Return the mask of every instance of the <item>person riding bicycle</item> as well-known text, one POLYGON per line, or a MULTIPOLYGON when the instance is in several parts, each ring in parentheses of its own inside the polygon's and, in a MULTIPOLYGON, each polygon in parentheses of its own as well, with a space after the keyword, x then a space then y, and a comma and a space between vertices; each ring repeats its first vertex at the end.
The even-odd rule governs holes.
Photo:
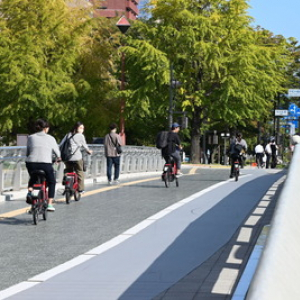
POLYGON ((90 150, 86 142, 85 138, 83 134, 84 130, 84 126, 82 122, 76 122, 70 132, 66 134, 66 135, 61 142, 60 145, 64 143, 67 138, 71 138, 70 140, 72 151, 72 155, 68 161, 64 161, 66 167, 64 173, 72 172, 75 171, 78 176, 78 180, 79 190, 80 193, 84 193, 84 164, 81 149, 82 147, 88 154, 92 154, 92 150, 90 150))
MULTIPOLYGON (((28 171, 29 175, 34 171, 38 170, 42 170, 45 172, 48 189, 48 193, 49 197, 47 211, 56 211, 52 204, 55 194, 56 179, 55 178, 53 166, 53 151, 59 161, 60 155, 60 151, 58 147, 57 143, 54 137, 48 134, 49 128, 49 124, 46 120, 38 119, 35 124, 36 133, 29 136, 27 142, 26 163, 26 167, 28 171)), ((31 193, 33 189, 34 180, 31 176, 28 185, 28 192, 26 201, 29 205, 32 201, 32 197, 31 193)))
POLYGON ((166 161, 167 162, 169 156, 173 157, 175 162, 177 166, 177 174, 175 175, 182 175, 181 170, 180 172, 181 166, 181 160, 180 151, 182 148, 180 139, 178 135, 178 133, 180 130, 180 125, 177 123, 173 123, 170 131, 168 134, 167 142, 167 146, 162 149, 162 155, 166 161))
POLYGON ((242 138, 242 134, 237 132, 236 137, 230 145, 230 150, 229 150, 231 161, 231 165, 230 178, 233 178, 234 176, 234 161, 238 159, 240 165, 244 164, 243 163, 242 153, 246 153, 247 149, 247 144, 245 140, 243 139, 242 138))

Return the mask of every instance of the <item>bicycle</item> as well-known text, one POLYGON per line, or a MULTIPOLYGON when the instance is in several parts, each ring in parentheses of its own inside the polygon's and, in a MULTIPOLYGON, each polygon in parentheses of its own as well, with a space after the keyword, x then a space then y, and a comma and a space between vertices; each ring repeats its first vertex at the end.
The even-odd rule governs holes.
POLYGON ((234 173, 235 181, 238 181, 238 178, 240 174, 240 159, 238 155, 234 160, 234 173))
POLYGON ((34 184, 33 185, 33 189, 31 192, 31 213, 33 216, 33 221, 36 226, 38 224, 39 216, 41 213, 43 216, 43 218, 46 222, 48 211, 47 213, 48 199, 48 192, 47 188, 46 175, 44 171, 42 170, 35 170, 29 175, 34 178, 36 183, 34 184))
POLYGON ((65 185, 65 189, 63 195, 65 195, 66 203, 67 204, 69 204, 72 196, 74 196, 74 200, 78 202, 81 198, 81 194, 79 191, 78 175, 77 174, 74 170, 74 164, 76 163, 69 162, 69 164, 72 164, 72 168, 73 168, 72 172, 70 172, 66 173, 64 177, 63 184, 65 185))
POLYGON ((166 162, 163 169, 162 179, 165 183, 166 188, 168 188, 169 187, 171 182, 175 181, 177 188, 179 185, 179 183, 177 175, 176 176, 177 170, 177 166, 172 156, 167 156, 169 157, 165 157, 166 162))

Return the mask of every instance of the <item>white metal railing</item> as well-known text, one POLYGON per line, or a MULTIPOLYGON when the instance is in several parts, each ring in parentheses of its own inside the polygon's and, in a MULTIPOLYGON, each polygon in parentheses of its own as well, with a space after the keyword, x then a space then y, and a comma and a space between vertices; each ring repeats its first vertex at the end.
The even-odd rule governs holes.
MULTIPOLYGON (((26 155, 26 147, 0 147, 0 192, 12 190, 19 190, 27 187, 28 180, 29 178, 25 163, 26 155)), ((147 172, 153 172, 162 170, 164 162, 158 149, 152 147, 122 146, 123 152, 121 156, 120 174, 147 172)), ((89 145, 89 148, 93 150, 93 155, 88 155, 84 154, 84 159, 87 166, 87 169, 85 173, 86 178, 96 179, 98 177, 106 175, 106 159, 104 155, 104 149, 103 145, 89 145)), ((58 182, 62 180, 64 165, 63 163, 53 165, 56 171, 56 177, 58 182)))
POLYGON ((299 166, 300 156, 300 145, 296 145, 285 184, 279 198, 271 225, 270 231, 268 235, 266 245, 260 260, 246 299, 249 300, 267 300, 300 299, 300 290, 298 286, 300 278, 300 235, 299 231, 300 225, 300 194, 299 190, 300 176, 300 170, 299 166))

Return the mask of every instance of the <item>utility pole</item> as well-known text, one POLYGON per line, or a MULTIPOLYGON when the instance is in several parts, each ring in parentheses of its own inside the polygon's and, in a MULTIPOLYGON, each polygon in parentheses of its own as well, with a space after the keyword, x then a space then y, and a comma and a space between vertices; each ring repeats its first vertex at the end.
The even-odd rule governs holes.
POLYGON ((173 65, 171 62, 170 67, 170 76, 169 93, 169 115, 168 120, 169 124, 169 128, 171 128, 173 123, 173 65))

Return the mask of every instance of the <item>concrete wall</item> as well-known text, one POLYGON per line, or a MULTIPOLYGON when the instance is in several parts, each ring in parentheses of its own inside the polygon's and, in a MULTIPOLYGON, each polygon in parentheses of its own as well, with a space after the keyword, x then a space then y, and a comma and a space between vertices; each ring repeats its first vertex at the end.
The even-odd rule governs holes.
POLYGON ((278 201, 274 216, 271 225, 271 229, 257 270, 252 282, 246 300, 296 300, 300 299, 300 145, 296 145, 284 187, 278 201))

